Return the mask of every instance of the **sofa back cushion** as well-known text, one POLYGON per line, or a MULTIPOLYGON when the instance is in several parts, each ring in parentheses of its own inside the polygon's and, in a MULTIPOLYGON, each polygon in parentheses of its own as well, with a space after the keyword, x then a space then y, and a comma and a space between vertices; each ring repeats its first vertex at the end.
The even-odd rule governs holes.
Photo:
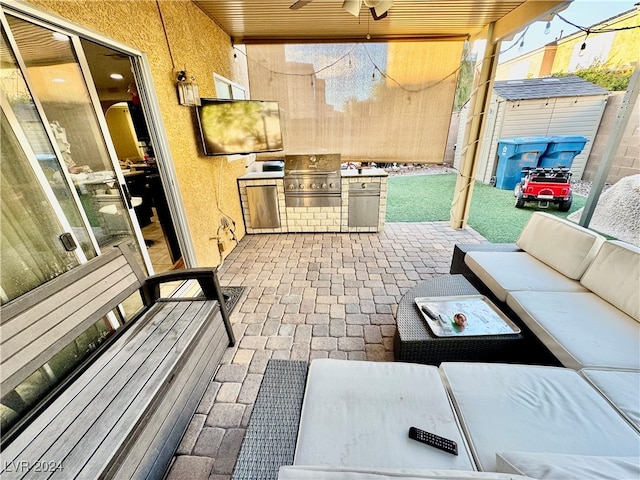
POLYGON ((640 322, 640 260, 640 248, 620 241, 606 241, 602 246, 591 264, 580 281, 583 286, 635 319, 640 322))
POLYGON ((590 264, 605 239, 602 235, 575 224, 569 221, 544 212, 535 212, 525 226, 516 243, 520 248, 539 260, 568 277, 575 280, 579 280, 590 264))

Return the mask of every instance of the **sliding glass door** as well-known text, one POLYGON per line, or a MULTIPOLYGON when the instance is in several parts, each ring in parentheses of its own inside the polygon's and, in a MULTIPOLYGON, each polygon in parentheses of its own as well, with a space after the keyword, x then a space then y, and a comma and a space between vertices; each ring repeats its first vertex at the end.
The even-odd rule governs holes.
POLYGON ((3 96, 2 100, 1 131, 0 143, 2 159, 0 163, 1 224, 0 233, 0 271, 2 304, 25 293, 81 263, 85 258, 80 250, 68 248, 75 242, 69 222, 53 197, 53 192, 44 178, 26 138, 3 96))
MULTIPOLYGON (((79 38, 9 14, 2 16, 2 67, 0 75, 3 104, 3 176, 5 156, 5 124, 14 126, 13 131, 19 130, 24 140, 11 142, 10 147, 21 151, 6 152, 14 162, 25 162, 32 157, 31 166, 35 173, 35 179, 51 195, 46 195, 46 201, 57 208, 68 226, 63 237, 66 249, 74 254, 80 263, 117 243, 126 242, 137 252, 141 265, 149 270, 151 265, 133 209, 135 205, 127 189, 107 128, 79 38)), ((29 223, 23 218, 14 224, 16 231, 23 229, 15 238, 32 238, 29 223)), ((41 255, 43 263, 49 262, 56 273, 61 268, 53 252, 41 255)), ((19 195, 36 201, 29 191, 19 192, 25 183, 14 184, 15 191, 5 190, 9 196, 19 195)), ((3 187, 3 241, 5 222, 5 191, 3 187)), ((39 218, 37 227, 49 228, 39 218)), ((3 291, 10 289, 5 284, 3 263, 3 291)))

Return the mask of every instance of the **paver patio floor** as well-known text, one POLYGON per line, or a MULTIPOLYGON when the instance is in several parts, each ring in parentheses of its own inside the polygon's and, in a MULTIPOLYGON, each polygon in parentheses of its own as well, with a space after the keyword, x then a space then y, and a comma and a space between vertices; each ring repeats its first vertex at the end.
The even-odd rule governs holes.
POLYGON ((458 243, 479 243, 487 241, 473 229, 453 230, 447 222, 387 223, 382 233, 327 233, 246 235, 217 272, 223 286, 244 286, 245 290, 231 317, 237 343, 224 354, 219 369, 203 398, 177 451, 167 479, 221 480, 230 478, 267 362, 270 358, 306 360, 323 357, 377 361, 393 361, 394 317, 399 300, 406 291, 423 280, 448 273, 454 245, 458 243))

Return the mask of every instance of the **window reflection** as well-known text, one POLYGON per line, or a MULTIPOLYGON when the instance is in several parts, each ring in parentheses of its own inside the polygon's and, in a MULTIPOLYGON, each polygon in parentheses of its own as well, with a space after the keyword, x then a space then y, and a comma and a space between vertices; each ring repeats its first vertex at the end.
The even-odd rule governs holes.
POLYGON ((11 16, 6 16, 26 68, 26 76, 35 96, 41 104, 62 159, 62 168, 66 169, 75 187, 94 236, 99 246, 103 248, 133 238, 133 227, 128 209, 123 200, 111 157, 80 65, 77 60, 71 40, 68 36, 24 21, 11 16))
POLYGON ((14 55, 9 46, 6 34, 3 29, 1 41, 2 61, 0 73, 0 83, 3 94, 11 106, 14 114, 17 118, 35 156, 71 226, 86 257, 93 258, 96 253, 77 204, 74 199, 69 185, 65 179, 65 174, 47 134, 35 104, 22 75, 14 55))
POLYGON ((1 123, 1 136, 0 143, 2 160, 0 164, 0 192, 2 204, 0 226, 0 271, 2 303, 18 297, 70 269, 79 263, 74 253, 65 251, 58 239, 63 230, 52 208, 47 208, 48 201, 34 172, 3 109, 1 123))

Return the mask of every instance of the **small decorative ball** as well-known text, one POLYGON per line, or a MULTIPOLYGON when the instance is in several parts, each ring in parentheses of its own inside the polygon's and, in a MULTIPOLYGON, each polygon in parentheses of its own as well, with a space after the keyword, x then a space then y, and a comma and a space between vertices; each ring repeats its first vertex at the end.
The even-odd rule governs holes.
POLYGON ((457 326, 462 327, 466 324, 467 319, 465 315, 462 313, 456 313, 453 317, 454 322, 457 326))

